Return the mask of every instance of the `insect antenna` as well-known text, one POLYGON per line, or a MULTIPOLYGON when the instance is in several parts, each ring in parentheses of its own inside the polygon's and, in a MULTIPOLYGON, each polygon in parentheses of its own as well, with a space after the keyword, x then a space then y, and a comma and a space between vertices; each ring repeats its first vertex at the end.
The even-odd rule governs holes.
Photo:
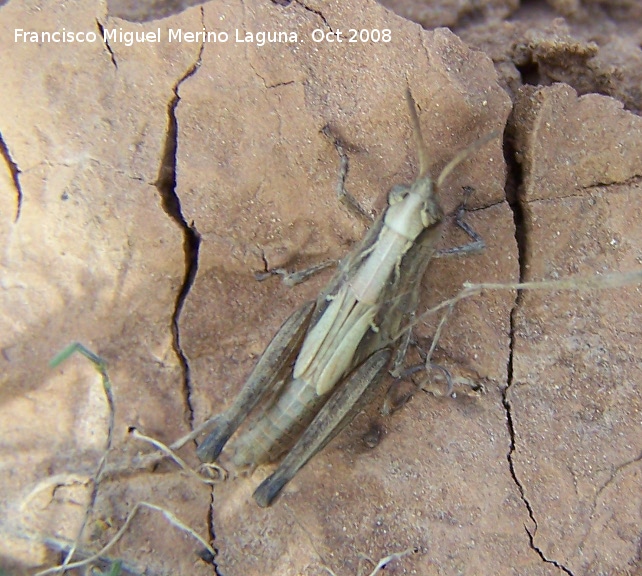
POLYGON ((499 136, 499 131, 494 131, 490 133, 474 142, 457 154, 442 170, 436 181, 436 188, 439 190, 443 182, 458 165, 482 147, 491 140, 498 136, 499 136))
POLYGON ((428 171, 428 153, 422 134, 419 119, 417 112, 417 107, 409 87, 406 88, 406 98, 411 118, 413 129, 413 135, 418 156, 419 166, 419 172, 418 179, 424 177, 428 171))

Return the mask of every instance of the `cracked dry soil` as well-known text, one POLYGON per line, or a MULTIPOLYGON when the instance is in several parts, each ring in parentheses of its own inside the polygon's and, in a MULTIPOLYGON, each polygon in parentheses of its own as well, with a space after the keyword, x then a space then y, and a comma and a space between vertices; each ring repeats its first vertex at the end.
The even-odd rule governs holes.
MULTIPOLYGON (((621 2, 617 11, 597 2, 518 5, 515 1, 489 1, 475 11, 472 2, 433 4, 441 10, 421 13, 416 4, 390 6, 429 27, 452 27, 428 31, 370 1, 267 3, 231 0, 193 7, 162 20, 133 25, 91 1, 42 7, 37 13, 15 1, 0 5, 0 62, 8 73, 0 89, 0 184, 2 208, 2 383, 0 387, 0 568, 15 575, 54 565, 76 536, 92 491, 91 476, 105 447, 108 415, 97 372, 80 357, 51 370, 47 361, 69 341, 81 341, 107 360, 116 404, 114 444, 79 551, 96 551, 114 536, 137 501, 153 501, 211 542, 218 555, 206 558, 195 540, 152 511, 142 512, 107 557, 124 559, 123 573, 172 574, 349 574, 368 573, 379 558, 414 547, 419 553, 396 560, 385 569, 391 574, 637 574, 642 558, 642 403, 639 393, 642 304, 639 285, 599 292, 493 292, 459 303, 440 341, 436 359, 455 374, 483 383, 486 394, 445 399, 422 393, 388 419, 373 405, 299 473, 272 508, 261 510, 250 495, 268 469, 208 489, 166 462, 144 468, 136 465, 149 449, 126 433, 131 426, 168 444, 230 404, 258 356, 288 313, 318 292, 331 270, 291 290, 275 279, 257 283, 252 274, 265 268, 301 268, 342 255, 362 236, 366 225, 335 199, 341 171, 346 189, 369 213, 380 209, 391 186, 413 180, 416 162, 403 94, 407 81, 413 89, 435 174, 465 145, 496 128, 505 134, 465 162, 448 181, 441 201, 452 214, 466 185, 475 188, 467 219, 488 245, 479 257, 437 260, 423 280, 422 310, 455 294, 463 283, 553 279, 638 269, 642 260, 640 73, 636 3, 621 2), (136 31, 201 30, 296 30, 301 41, 293 44, 113 43, 104 33, 114 27, 136 31), (99 41, 82 45, 14 43, 13 29, 54 29, 95 30, 99 41), (315 29, 391 29, 391 43, 312 43, 309 34, 315 29), (375 443, 361 440, 374 429, 383 432, 375 443), (342 141, 343 157, 325 128, 342 141)), ((462 244, 463 238, 449 219, 441 247, 462 244)), ((415 330, 420 343, 427 345, 438 321, 431 318, 415 330)), ((192 443, 180 455, 196 466, 192 443)))

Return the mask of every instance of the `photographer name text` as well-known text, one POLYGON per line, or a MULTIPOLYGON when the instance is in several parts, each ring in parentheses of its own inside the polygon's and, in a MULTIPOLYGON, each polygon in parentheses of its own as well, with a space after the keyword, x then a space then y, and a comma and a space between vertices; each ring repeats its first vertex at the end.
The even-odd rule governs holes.
MULTIPOLYGON (((98 41, 119 43, 129 47, 138 43, 158 43, 162 42, 175 43, 252 43, 259 47, 274 43, 286 43, 295 44, 299 42, 299 35, 293 31, 259 31, 253 32, 237 29, 232 32, 220 31, 185 31, 181 29, 168 29, 164 36, 160 28, 154 31, 126 31, 121 28, 103 29, 100 33, 92 31, 73 31, 64 28, 54 31, 33 31, 22 29, 14 29, 14 41, 22 43, 36 43, 40 44, 57 43, 92 43, 98 41)), ((351 28, 346 31, 337 30, 331 31, 316 29, 311 32, 310 37, 313 42, 345 43, 386 43, 392 41, 392 31, 388 29, 355 29, 351 28)))

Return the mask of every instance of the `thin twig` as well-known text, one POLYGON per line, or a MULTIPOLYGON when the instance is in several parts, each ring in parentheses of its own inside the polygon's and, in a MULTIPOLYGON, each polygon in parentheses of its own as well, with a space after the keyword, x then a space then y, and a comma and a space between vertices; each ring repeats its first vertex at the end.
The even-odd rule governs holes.
POLYGON ((558 290, 583 291, 608 289, 622 287, 628 285, 642 283, 642 269, 630 272, 596 275, 581 277, 573 277, 557 280, 550 280, 510 283, 481 283, 477 284, 465 282, 462 289, 453 297, 448 299, 418 315, 412 322, 401 328, 397 334, 392 336, 393 341, 411 329, 420 321, 446 308, 452 308, 461 300, 480 294, 485 290, 558 290))
POLYGON ((218 478, 207 478, 196 472, 169 447, 158 440, 145 435, 141 433, 135 428, 131 428, 130 433, 135 438, 149 443, 159 450, 168 457, 172 459, 175 463, 189 475, 199 481, 212 486, 217 484, 226 479, 228 475, 226 470, 222 467, 213 463, 207 465, 207 470, 214 471, 218 474, 218 478))
POLYGON ((417 553, 419 549, 415 548, 410 548, 406 550, 398 553, 394 553, 381 559, 376 566, 369 576, 376 576, 377 573, 393 560, 402 558, 411 554, 417 553))
POLYGON ((56 367, 62 362, 76 352, 81 354, 92 362, 102 378, 102 386, 106 397, 109 412, 108 421, 108 431, 106 445, 95 472, 91 479, 92 489, 89 502, 86 509, 85 514, 76 538, 59 569, 63 570, 70 565, 71 560, 79 545, 96 501, 100 481, 105 467, 107 456, 112 447, 115 418, 115 407, 111 382, 108 374, 105 360, 91 351, 80 343, 76 342, 70 345, 54 357, 50 362, 50 367, 56 367))
POLYGON ((84 560, 55 566, 36 573, 34 576, 44 576, 85 566, 97 560, 106 555, 109 550, 122 538, 132 521, 137 512, 143 507, 160 512, 166 518, 169 523, 190 535, 198 541, 213 557, 216 556, 216 551, 200 536, 188 526, 179 520, 174 514, 159 506, 143 501, 139 501, 134 507, 128 515, 123 525, 114 536, 101 550, 84 560))
MULTIPOLYGON (((391 554, 381 559, 377 564, 372 572, 367 576, 376 576, 377 573, 393 560, 402 558, 408 555, 413 554, 419 552, 419 548, 413 547, 401 552, 391 554)), ((332 576, 338 576, 328 567, 324 565, 321 567, 328 572, 332 576)), ((367 561, 372 562, 372 560, 365 558, 367 561)))

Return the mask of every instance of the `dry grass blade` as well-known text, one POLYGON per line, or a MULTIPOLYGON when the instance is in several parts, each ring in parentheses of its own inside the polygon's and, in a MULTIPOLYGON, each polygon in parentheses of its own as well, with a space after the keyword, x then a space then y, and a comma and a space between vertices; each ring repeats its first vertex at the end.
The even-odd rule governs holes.
POLYGON ((216 556, 215 550, 200 536, 188 526, 179 520, 174 514, 159 506, 143 501, 139 501, 134 507, 128 515, 123 525, 115 535, 103 548, 93 555, 81 561, 68 563, 46 569, 35 574, 34 576, 44 576, 89 565, 107 554, 126 532, 138 511, 142 508, 147 508, 161 513, 167 520, 171 524, 196 539, 207 551, 212 557, 216 556))

